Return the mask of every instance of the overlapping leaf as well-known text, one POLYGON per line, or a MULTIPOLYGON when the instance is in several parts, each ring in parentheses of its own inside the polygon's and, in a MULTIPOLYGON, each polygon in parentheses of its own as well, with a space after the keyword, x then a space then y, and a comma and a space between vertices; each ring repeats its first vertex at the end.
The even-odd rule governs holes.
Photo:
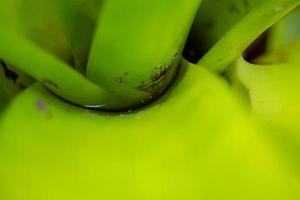
MULTIPOLYGON (((234 60, 238 58, 247 47, 261 34, 280 19, 300 4, 300 0, 285 0, 245 1, 222 1, 221 5, 218 0, 204 1, 202 5, 207 5, 201 8, 207 11, 202 13, 200 8, 198 20, 195 21, 194 30, 192 33, 191 40, 194 41, 192 45, 197 45, 201 47, 201 43, 197 43, 194 37, 201 37, 203 31, 203 39, 199 41, 204 40, 204 55, 199 62, 200 65, 205 66, 214 71, 221 72, 225 70, 234 60), (223 9, 219 12, 208 14, 207 15, 208 10, 213 10, 219 6, 223 9)), ((197 53, 197 49, 193 50, 191 47, 192 52, 197 53)))
POLYGON ((161 199, 187 199, 196 200, 200 199, 225 200, 280 200, 284 199, 295 200, 299 199, 300 192, 297 178, 279 155, 275 153, 269 142, 252 123, 245 111, 233 97, 226 83, 207 71, 196 66, 188 65, 183 77, 177 85, 167 96, 165 100, 137 113, 114 115, 86 111, 72 106, 56 99, 39 86, 32 87, 16 99, 10 106, 0 124, 1 139, 0 144, 0 175, 3 191, 0 195, 2 199, 28 200, 33 198, 62 200, 69 199, 161 199), (19 125, 15 127, 15 121, 23 121, 19 125))

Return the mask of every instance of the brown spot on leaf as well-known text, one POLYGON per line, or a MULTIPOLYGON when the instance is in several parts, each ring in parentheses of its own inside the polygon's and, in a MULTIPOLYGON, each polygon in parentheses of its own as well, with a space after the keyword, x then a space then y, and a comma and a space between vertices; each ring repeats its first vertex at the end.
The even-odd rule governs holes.
POLYGON ((139 86, 136 88, 138 89, 145 92, 153 93, 153 94, 158 92, 161 88, 162 86, 166 84, 165 82, 167 78, 168 73, 172 68, 175 64, 179 56, 179 55, 177 52, 172 58, 170 62, 167 64, 163 66, 158 66, 156 70, 152 73, 150 77, 150 81, 148 82, 141 81, 139 86))
POLYGON ((41 112, 46 114, 46 118, 48 119, 52 119, 52 115, 49 111, 46 104, 42 101, 41 100, 37 100, 39 101, 36 101, 36 106, 41 112))
POLYGON ((125 82, 125 78, 123 76, 119 76, 118 78, 117 76, 117 81, 119 85, 123 86, 125 82))
POLYGON ((38 100, 36 103, 36 107, 41 111, 43 112, 47 112, 48 111, 47 107, 43 101, 38 100))
POLYGON ((125 83, 125 79, 127 75, 128 77, 129 73, 130 72, 125 72, 124 74, 118 77, 117 76, 117 81, 119 85, 123 86, 125 83))

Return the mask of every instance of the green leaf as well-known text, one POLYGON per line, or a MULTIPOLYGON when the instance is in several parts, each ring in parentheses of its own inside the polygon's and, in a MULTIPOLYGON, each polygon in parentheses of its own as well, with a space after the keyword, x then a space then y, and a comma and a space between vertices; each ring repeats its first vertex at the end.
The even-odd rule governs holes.
POLYGON ((0 159, 1 199, 44 200, 51 198, 56 200, 75 199, 157 199, 162 200, 171 199, 252 200, 279 200, 284 199, 299 200, 299 182, 260 131, 256 129, 242 107, 235 100, 225 82, 220 80, 205 69, 185 64, 186 71, 174 89, 161 101, 144 110, 134 113, 113 114, 93 112, 74 107, 56 98, 37 84, 15 99, 6 111, 0 123, 0 159))
POLYGON ((34 0, 1 0, 1 6, 0 10, 1 14, 0 19, 0 23, 2 27, 24 36, 31 41, 48 52, 54 55, 75 68, 85 74, 85 66, 87 63, 88 54, 91 41, 93 37, 93 31, 97 18, 97 14, 100 1, 90 0, 86 1, 78 0, 73 1, 65 0, 55 0, 51 1, 47 0, 42 0, 38 1, 34 0))
POLYGON ((275 51, 283 45, 286 44, 290 43, 297 39, 300 35, 300 26, 299 22, 300 16, 300 7, 298 7, 298 8, 294 10, 285 17, 279 22, 271 28, 271 30, 269 34, 268 45, 268 51, 275 51))
POLYGON ((10 4, 5 5, 3 11, 11 7, 15 8, 13 16, 8 12, 4 13, 4 18, 0 22, 5 28, 0 33, 2 46, 0 50, 0 58, 6 60, 43 83, 56 94, 68 101, 76 104, 103 107, 107 109, 122 109, 130 107, 136 107, 158 97, 169 85, 175 75, 184 43, 200 0, 190 0, 186 2, 179 1, 175 2, 170 0, 147 3, 134 0, 128 2, 106 1, 99 18, 98 15, 101 2, 91 1, 49 1, 43 0, 36 3, 32 0, 27 1, 17 0, 10 0, 10 4), (74 66, 84 75, 88 57, 90 56, 88 77, 93 83, 78 74, 71 69, 66 68, 74 66), (10 27, 9 23, 5 23, 5 17, 15 21, 16 26, 10 27), (88 56, 91 42, 94 43, 92 53, 88 56), (31 20, 30 9, 37 12, 31 20), (96 34, 93 38, 96 22, 98 25, 96 34), (136 17, 131 13, 136 12, 136 17), (33 54, 34 58, 28 59, 33 54), (15 48, 21 46, 20 50, 15 48))
MULTIPOLYGON (((209 35, 204 35, 203 39, 210 41, 206 45, 206 49, 212 45, 212 47, 199 62, 199 64, 217 72, 223 72, 233 61, 239 57, 242 53, 258 36, 300 4, 300 0, 272 0, 258 1, 246 1, 250 4, 246 7, 245 1, 235 1, 236 3, 229 1, 223 2, 221 9, 226 9, 224 5, 228 5, 229 13, 231 9, 233 13, 229 14, 226 11, 218 12, 214 15, 215 17, 210 16, 211 23, 213 23, 216 27, 211 31, 215 34, 209 35), (238 12, 235 16, 234 12, 238 12), (227 25, 227 20, 229 21, 227 25)), ((203 24, 198 24, 196 20, 196 32, 192 34, 199 34, 201 37, 202 30, 206 28, 203 24), (198 25, 201 29, 197 29, 198 25)), ((218 7, 214 5, 218 2, 216 1, 207 1, 207 6, 211 10, 218 7)), ((202 14, 202 18, 206 17, 202 14)), ((201 45, 201 43, 197 43, 197 45, 201 45)))
POLYGON ((16 34, 0 29, 0 57, 6 61, 17 67, 24 72, 32 76, 41 82, 52 91, 64 99, 80 105, 86 105, 104 107, 108 109, 110 108, 114 108, 120 105, 125 107, 127 102, 118 97, 114 96, 110 93, 104 90, 95 84, 91 82, 78 72, 68 66, 63 62, 37 46, 25 38, 16 34))
POLYGON ((270 55, 262 59, 265 61, 269 61, 276 62, 265 65, 251 64, 241 60, 235 70, 237 76, 248 92, 250 99, 254 117, 258 119, 269 132, 268 137, 274 140, 286 159, 291 163, 298 177, 300 177, 300 161, 299 157, 300 149, 300 126, 299 122, 300 114, 300 95, 298 91, 300 91, 300 63, 299 61, 300 39, 292 42, 288 45, 282 47, 270 56, 270 55))
POLYGON ((59 0, 58 3, 59 17, 62 22, 62 27, 66 36, 67 40, 70 45, 74 59, 74 64, 76 68, 84 74, 86 74, 86 68, 89 56, 90 48, 98 18, 100 8, 103 1, 101 0, 59 0))
POLYGON ((200 58, 214 46, 218 40, 220 40, 228 30, 229 30, 237 23, 256 7, 265 1, 257 0, 203 0, 198 11, 189 36, 187 43, 186 55, 190 58, 195 62, 198 62, 200 58))
POLYGON ((17 70, 8 64, 1 60, 0 61, 0 114, 2 111, 9 102, 12 99, 25 88, 29 86, 33 83, 33 80, 29 77, 23 73, 17 70))
POLYGON ((147 1, 135 0, 119 1, 113 0, 104 2, 99 17, 98 24, 91 51, 88 67, 88 78, 104 88, 115 93, 137 105, 155 98, 163 92, 173 79, 178 64, 181 59, 181 52, 191 25, 193 19, 199 4, 201 0, 157 0, 147 1))
POLYGON ((48 52, 54 55, 62 60, 67 63, 71 63, 73 58, 68 44, 63 32, 62 25, 58 16, 58 12, 57 7, 55 4, 56 0, 51 1, 47 0, 38 0, 40 1, 32 0, 1 0, 1 6, 0 10, 1 14, 0 21, 1 29, 10 30, 15 33, 23 36, 48 52))

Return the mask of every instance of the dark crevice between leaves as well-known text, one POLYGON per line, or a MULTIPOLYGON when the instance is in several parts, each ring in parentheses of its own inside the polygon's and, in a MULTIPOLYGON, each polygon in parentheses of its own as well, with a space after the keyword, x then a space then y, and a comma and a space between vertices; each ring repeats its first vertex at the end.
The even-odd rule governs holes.
POLYGON ((19 75, 15 72, 9 69, 4 61, 0 59, 0 66, 4 67, 3 68, 5 77, 10 80, 14 83, 16 84, 17 80, 19 77, 19 75))
POLYGON ((29 76, 24 73, 20 72, 14 70, 11 65, 7 64, 4 60, 0 59, 0 68, 1 66, 3 70, 3 74, 5 78, 13 83, 15 87, 15 89, 22 90, 26 89, 26 88, 32 84, 34 80, 29 76), (31 78, 28 78, 29 77, 31 78))
MULTIPOLYGON (((194 64, 196 64, 209 50, 209 49, 203 47, 205 46, 200 44, 204 44, 205 37, 195 38, 194 39, 194 40, 191 40, 190 37, 189 37, 186 43, 185 47, 183 51, 183 57, 190 62, 194 64), (199 38, 203 38, 203 42, 201 39, 199 38), (195 39, 197 41, 194 41, 195 39), (194 44, 196 43, 197 45, 194 44)), ((209 23, 206 25, 204 26, 211 27, 215 25, 213 23, 209 23)))
POLYGON ((1 114, 13 96, 15 96, 21 88, 18 84, 17 81, 19 77, 19 75, 8 67, 6 63, 2 60, 0 58, 0 79, 4 79, 5 80, 0 80, 0 114, 1 114), (13 84, 6 84, 10 82, 13 84))
POLYGON ((223 36, 225 33, 235 26, 235 25, 240 19, 251 11, 255 5, 254 2, 247 0, 232 0, 225 2, 214 0, 203 0, 199 8, 187 40, 183 53, 184 58, 190 62, 195 64, 198 63, 223 36), (222 10, 218 13, 211 12, 211 8, 218 7, 219 9, 222 5, 222 10))
POLYGON ((244 52, 243 55, 242 55, 245 60, 250 63, 255 64, 255 60, 265 54, 267 50, 268 41, 268 37, 270 32, 270 30, 267 30, 258 37, 244 52))
MULTIPOLYGON (((245 50, 243 54, 243 58, 248 62, 251 63, 255 63, 255 59, 261 56, 265 53, 266 53, 268 41, 269 29, 262 34, 245 50)), ((193 50, 192 51, 191 47, 192 45, 195 49, 195 45, 192 44, 192 41, 187 41, 183 54, 184 58, 193 63, 197 63, 209 50, 210 49, 202 48, 201 41, 198 41, 197 49, 193 50)), ((203 44, 205 40, 205 38, 204 37, 203 40, 203 44)))

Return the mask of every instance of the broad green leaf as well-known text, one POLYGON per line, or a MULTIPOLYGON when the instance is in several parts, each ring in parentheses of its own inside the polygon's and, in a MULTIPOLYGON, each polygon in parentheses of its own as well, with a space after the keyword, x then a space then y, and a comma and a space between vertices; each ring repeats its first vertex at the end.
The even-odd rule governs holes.
POLYGON ((265 61, 269 61, 276 62, 265 65, 251 64, 241 60, 235 70, 237 76, 248 92, 250 99, 254 117, 258 119, 270 132, 268 137, 273 139, 289 161, 292 161, 294 168, 300 178, 300 161, 299 157, 300 151, 300 126, 299 122, 300 114, 300 78, 300 64, 299 60, 300 44, 300 39, 297 39, 287 46, 284 46, 271 56, 262 59, 265 61))
POLYGON ((256 129, 243 109, 233 97, 225 83, 203 68, 189 65, 177 84, 164 99, 145 110, 133 113, 113 114, 93 112, 74 107, 59 100, 38 85, 30 88, 12 102, 4 114, 0 124, 0 159, 1 199, 12 200, 53 199, 58 200, 75 199, 115 199, 142 200, 151 199, 164 200, 175 199, 248 200, 299 200, 299 178, 293 175, 283 161, 260 131, 256 129))
POLYGON ((99 4, 102 1, 90 0, 85 1, 79 0, 38 0, 1 0, 1 6, 0 10, 1 14, 0 19, 0 24, 3 29, 9 29, 16 33, 23 35, 40 47, 76 68, 78 70, 85 74, 85 66, 87 62, 88 54, 90 43, 93 37, 93 30, 95 26, 99 4))
POLYGON ((60 21, 58 17, 57 6, 55 6, 56 0, 51 1, 47 0, 0 0, 1 7, 0 8, 1 15, 0 20, 1 29, 10 30, 15 33, 23 36, 33 42, 40 47, 53 54, 62 60, 67 63, 72 63, 72 55, 68 44, 64 35, 60 21))
POLYGON ((62 27, 65 33, 67 39, 71 47, 72 53, 74 57, 74 65, 84 74, 86 74, 86 67, 89 55, 91 43, 92 42, 95 29, 99 13, 103 0, 58 0, 58 7, 60 19, 62 22, 62 27))
POLYGON ((231 29, 234 25, 252 10, 256 7, 261 5, 265 1, 257 0, 203 0, 198 11, 194 22, 187 42, 187 46, 185 54, 191 59, 195 62, 198 62, 201 57, 207 52, 215 45, 217 41, 221 39, 227 31, 231 29))
POLYGON ((269 34, 268 45, 268 51, 272 51, 276 50, 282 46, 282 45, 287 44, 292 42, 299 37, 300 37, 300 22, 299 24, 300 16, 300 7, 299 7, 290 13, 273 27, 272 26, 271 30, 269 34))
POLYGON ((76 104, 82 105, 99 106, 99 107, 114 108, 118 106, 127 106, 127 102, 118 97, 114 96, 108 92, 91 82, 78 72, 68 66, 63 62, 37 46, 25 38, 16 34, 0 29, 0 58, 17 67, 24 72, 32 76, 41 82, 56 94, 63 98, 76 104))
POLYGON ((2 9, 5 17, 0 22, 4 28, 0 33, 2 46, 0 54, 0 58, 12 64, 42 82, 55 93, 66 100, 76 104, 103 107, 107 109, 120 109, 137 106, 153 99, 163 92, 172 80, 176 72, 176 67, 180 60, 180 54, 190 26, 200 0, 190 0, 186 2, 165 0, 165 2, 151 2, 151 8, 143 2, 133 0, 129 2, 107 1, 98 19, 98 12, 101 1, 53 1, 43 0, 35 3, 35 0, 9 0, 2 9), (90 44, 92 40, 95 44, 94 50, 91 55, 91 69, 96 69, 87 76, 100 86, 90 82, 72 70, 65 68, 73 65, 85 75, 85 67, 88 58, 90 44), (113 16, 115 11, 122 17, 117 21, 113 16), (95 25, 99 23, 96 36, 93 38, 95 25), (110 33, 103 43, 102 33, 110 33), (13 20, 15 25, 11 26, 6 19, 13 20), (11 7, 15 8, 12 15, 7 9, 11 7), (139 11, 137 17, 133 17, 132 12, 139 11), (117 68, 117 63, 124 65, 124 68, 117 68), (29 15, 29 11, 34 11, 35 15, 29 15), (107 43, 113 48, 106 49, 107 43), (129 32, 121 31, 122 27, 129 32), (21 49, 14 49, 19 45, 21 49), (105 72, 101 76, 98 72, 105 72), (119 51, 117 55, 112 52, 119 51), (113 12, 108 11, 113 8, 113 12))
MULTIPOLYGON (((211 13, 210 15, 211 21, 215 26, 212 31, 216 34, 208 35, 204 35, 203 39, 208 41, 204 48, 208 51, 199 62, 199 64, 217 72, 223 72, 234 60, 238 58, 247 47, 261 34, 280 19, 300 4, 300 0, 278 0, 252 1, 228 1, 223 2, 224 6, 227 2, 228 7, 222 6, 222 9, 229 9, 229 11, 223 11, 219 14, 218 9, 213 18, 211 13), (227 13, 231 11, 232 15, 227 13), (213 47, 208 49, 211 45, 213 47)), ((202 24, 203 19, 197 26, 198 21, 195 22, 196 29, 194 34, 199 34, 200 38, 203 29, 209 28, 202 24), (197 29, 198 25, 200 29, 197 29)), ((207 1, 207 6, 212 10, 216 7, 217 1, 207 1)), ((201 16, 204 20, 205 15, 201 16)), ((201 46, 201 43, 196 44, 201 46)), ((209 33, 211 31, 205 31, 209 33)))
POLYGON ((300 96, 298 92, 300 88, 300 82, 299 77, 300 69, 300 65, 285 64, 267 65, 257 65, 245 63, 245 61, 237 67, 237 73, 249 92, 251 100, 251 104, 254 112, 263 116, 267 122, 275 126, 282 126, 288 129, 294 129, 300 132, 300 128, 298 120, 300 116, 300 96))
POLYGON ((18 16, 17 18, 18 14, 17 4, 18 0, 1 0, 0 13, 1 13, 0 18, 1 29, 9 29, 21 34, 22 31, 21 30, 20 22, 18 16))
POLYGON ((181 52, 194 17, 199 4, 201 0, 154 0, 150 1, 132 0, 120 1, 113 0, 105 2, 102 6, 88 64, 88 78, 103 87, 138 105, 149 100, 154 99, 163 92, 173 79, 178 64, 181 59, 181 52))
POLYGON ((62 25, 58 15, 57 7, 55 3, 58 0, 15 0, 17 5, 16 4, 17 14, 18 20, 23 32, 27 38, 34 42, 35 44, 53 54, 68 64, 72 63, 72 59, 73 59, 69 45, 64 34, 62 25))

